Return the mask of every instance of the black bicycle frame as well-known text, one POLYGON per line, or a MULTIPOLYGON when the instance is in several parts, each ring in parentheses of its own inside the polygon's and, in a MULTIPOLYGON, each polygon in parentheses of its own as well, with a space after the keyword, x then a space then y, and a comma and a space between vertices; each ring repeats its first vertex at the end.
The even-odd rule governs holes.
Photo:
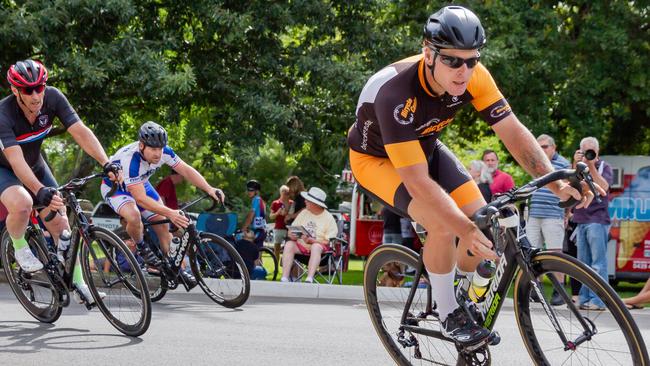
MULTIPOLYGON (((181 264, 185 256, 191 245, 195 245, 198 249, 199 246, 196 244, 200 242, 199 234, 194 223, 190 223, 183 234, 180 238, 181 243, 179 245, 173 252, 171 247, 170 251, 167 255, 169 267, 171 273, 177 274, 181 267, 181 264)), ((144 223, 145 228, 151 226, 171 223, 170 219, 166 219, 157 221, 144 223)), ((165 254, 161 252, 164 257, 165 254)))
MULTIPOLYGON (((191 245, 193 245, 199 250, 203 252, 203 248, 199 245, 200 241, 200 236, 195 224, 191 221, 180 239, 181 243, 173 254, 170 247, 170 253, 168 253, 170 274, 174 274, 174 278, 176 278, 179 270, 180 270, 182 261, 191 245)), ((178 210, 185 212, 184 210, 200 201, 209 197, 210 196, 204 195, 189 202, 178 210)), ((144 222, 144 228, 156 225, 167 224, 171 223, 171 220, 166 219, 150 222, 144 222)))
MULTIPOLYGON (((569 347, 569 343, 573 347, 587 340, 593 334, 593 330, 575 308, 575 305, 569 302, 569 307, 582 325, 585 332, 573 342, 568 341, 557 320, 556 315, 542 294, 536 277, 529 267, 530 260, 540 249, 532 248, 525 234, 524 227, 520 224, 515 228, 507 228, 499 233, 498 238, 494 238, 494 243, 497 247, 501 246, 501 254, 496 272, 485 295, 485 300, 477 305, 479 318, 475 319, 477 323, 488 329, 492 330, 510 287, 519 271, 524 271, 523 275, 526 280, 530 281, 542 302, 542 306, 550 319, 558 335, 565 346, 569 347)), ((409 312, 418 286, 412 286, 402 316, 400 330, 446 340, 440 331, 432 330, 409 324, 408 319, 409 312)), ((422 318, 434 313, 432 308, 431 285, 426 287, 428 294, 427 298, 426 313, 418 315, 422 318)), ((421 252, 413 284, 417 284, 425 270, 422 253, 421 252)), ((556 289, 562 285, 551 275, 551 281, 556 289)), ((462 282, 457 286, 464 286, 462 282)), ((461 281, 469 281, 466 278, 461 281)))

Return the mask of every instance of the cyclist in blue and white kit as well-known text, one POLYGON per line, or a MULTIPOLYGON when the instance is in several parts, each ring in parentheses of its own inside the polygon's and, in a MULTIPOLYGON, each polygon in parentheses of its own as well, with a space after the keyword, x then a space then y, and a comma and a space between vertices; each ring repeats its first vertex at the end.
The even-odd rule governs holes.
MULTIPOLYGON (((107 180, 102 181, 101 190, 102 196, 111 206, 126 222, 126 231, 135 242, 138 251, 148 265, 159 266, 160 261, 144 242, 142 218, 149 221, 157 221, 166 218, 179 228, 186 228, 190 221, 180 211, 166 207, 156 191, 149 181, 150 177, 164 164, 168 165, 193 185, 209 194, 214 199, 223 201, 224 195, 222 191, 211 186, 199 172, 181 160, 167 144, 169 138, 164 128, 156 123, 150 121, 143 124, 139 131, 139 141, 134 142, 120 149, 110 158, 111 162, 120 163, 123 167, 125 189, 121 187, 111 197, 106 197, 113 184, 107 180)), ((151 226, 160 241, 162 251, 168 255, 172 235, 169 230, 169 224, 151 226)), ((193 286, 197 283, 193 276, 185 271, 180 271, 181 275, 188 284, 193 286)))

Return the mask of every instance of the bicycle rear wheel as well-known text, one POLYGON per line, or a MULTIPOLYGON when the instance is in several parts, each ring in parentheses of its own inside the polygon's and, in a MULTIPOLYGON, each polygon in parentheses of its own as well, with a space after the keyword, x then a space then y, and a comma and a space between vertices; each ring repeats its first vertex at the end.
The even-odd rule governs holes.
POLYGON ((458 351, 454 343, 449 341, 401 330, 401 319, 410 292, 413 286, 418 286, 406 319, 407 324, 439 332, 441 328, 436 312, 430 312, 430 284, 425 280, 426 274, 420 281, 416 280, 414 271, 418 264, 418 255, 408 248, 393 244, 385 244, 375 249, 370 255, 364 273, 364 291, 366 304, 372 323, 384 346, 395 362, 400 365, 423 365, 427 364, 446 365, 455 365, 464 362, 458 360, 458 351))
MULTIPOLYGON (((8 282, 17 299, 29 314, 40 322, 49 323, 55 322, 60 316, 62 312, 62 294, 52 282, 45 269, 39 271, 34 273, 27 273, 22 270, 15 260, 14 251, 11 239, 5 230, 2 235, 1 251, 2 265, 8 282)), ((48 255, 44 244, 39 242, 35 237, 27 234, 28 244, 37 257, 43 263, 49 263, 48 255)))
POLYGON ((166 277, 163 273, 154 274, 148 272, 144 270, 145 277, 149 291, 151 302, 156 302, 160 300, 165 296, 168 289, 168 283, 166 277))
POLYGON ((530 294, 534 286, 521 270, 515 280, 514 304, 515 314, 524 343, 533 361, 539 365, 580 364, 650 366, 646 347, 636 323, 616 293, 607 283, 588 267, 574 258, 560 253, 540 252, 531 259, 531 268, 536 276, 543 276, 540 285, 543 296, 549 301, 551 292, 556 288, 572 305, 550 307, 558 322, 552 321, 541 305, 530 301, 530 294), (560 273, 581 283, 583 287, 591 289, 606 305, 603 311, 579 310, 579 304, 571 301, 571 289, 552 278, 554 272, 560 273), (556 330, 559 325, 567 339, 575 344, 565 344, 560 338, 556 330), (581 343, 579 339, 587 328, 596 332, 581 343))
POLYGON ((275 255, 274 251, 270 248, 266 247, 260 247, 259 250, 259 260, 266 271, 267 274, 266 279, 274 282, 277 278, 278 270, 278 259, 275 255))
POLYGON ((201 232, 200 236, 201 242, 196 245, 190 246, 189 255, 192 271, 204 293, 218 304, 230 308, 235 308, 244 304, 248 299, 250 292, 250 276, 243 260, 234 247, 224 239, 217 235, 211 233, 201 232))
POLYGON ((99 309, 110 323, 121 332, 127 335, 136 337, 145 333, 151 322, 151 302, 147 285, 139 265, 129 248, 112 232, 100 227, 91 227, 88 233, 91 243, 82 246, 81 264, 84 276, 99 309), (110 264, 108 271, 102 270, 91 272, 89 262, 102 254, 110 264), (106 297, 102 299, 99 292, 105 293, 106 297))

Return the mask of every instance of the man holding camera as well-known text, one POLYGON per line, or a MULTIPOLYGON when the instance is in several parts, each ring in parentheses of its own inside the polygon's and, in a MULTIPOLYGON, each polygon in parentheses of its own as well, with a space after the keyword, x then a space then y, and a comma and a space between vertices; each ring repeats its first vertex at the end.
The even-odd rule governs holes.
MULTIPOLYGON (((603 197, 600 203, 595 200, 586 208, 574 209, 572 219, 577 225, 576 229, 577 233, 576 241, 578 260, 588 265, 606 281, 608 280, 607 263, 607 246, 610 221, 608 210, 609 197, 603 197)), ((586 137, 581 140, 580 149, 575 152, 573 162, 574 167, 579 162, 586 163, 595 183, 609 193, 609 187, 613 179, 611 166, 604 161, 599 159, 599 144, 597 139, 593 137, 586 137)), ((600 311, 605 310, 605 305, 593 292, 583 286, 580 291, 579 298, 580 308, 584 310, 600 311)))

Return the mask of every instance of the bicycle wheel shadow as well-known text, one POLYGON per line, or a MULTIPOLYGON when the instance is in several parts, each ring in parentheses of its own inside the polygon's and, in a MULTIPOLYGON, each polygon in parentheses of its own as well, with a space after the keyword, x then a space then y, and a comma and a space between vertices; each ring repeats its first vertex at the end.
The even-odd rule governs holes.
POLYGON ((42 323, 34 321, 0 321, 0 353, 29 354, 45 349, 60 350, 86 350, 120 348, 136 345, 142 342, 142 339, 119 334, 95 334, 86 329, 59 327, 53 324, 42 323))

